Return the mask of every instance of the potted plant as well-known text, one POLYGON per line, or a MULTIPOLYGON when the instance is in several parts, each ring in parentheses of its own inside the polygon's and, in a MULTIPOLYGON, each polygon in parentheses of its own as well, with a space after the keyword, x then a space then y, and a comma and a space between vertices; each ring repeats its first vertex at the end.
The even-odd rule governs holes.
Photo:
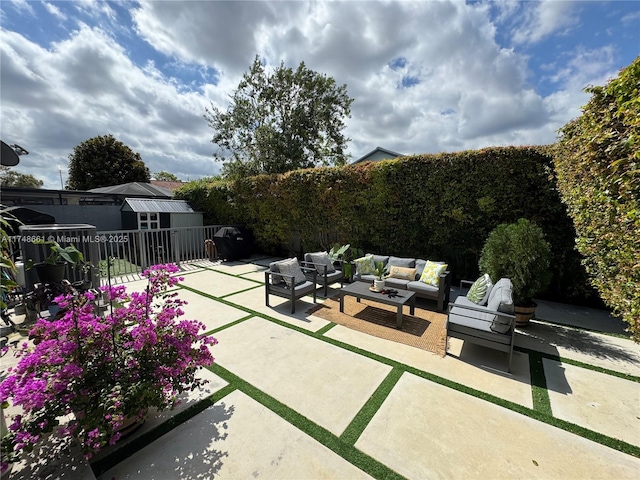
POLYGON ((526 326, 534 314, 536 305, 532 297, 543 291, 547 287, 550 280, 550 266, 551 250, 541 228, 524 218, 520 218, 517 222, 509 224, 502 224, 497 227, 489 234, 480 256, 479 265, 480 270, 488 274, 494 282, 502 278, 509 278, 513 285, 513 293, 516 318, 516 326, 526 326))
POLYGON ((352 281, 353 267, 352 261, 356 258, 362 257, 364 254, 362 250, 351 246, 350 244, 343 245, 335 244, 329 252, 329 256, 332 260, 341 262, 344 276, 349 282, 352 281))
POLYGON ((28 269, 35 267, 40 281, 44 283, 57 283, 61 282, 64 276, 64 270, 67 263, 74 267, 86 264, 83 254, 72 244, 62 248, 59 243, 53 240, 43 241, 45 240, 36 240, 33 244, 45 245, 49 246, 49 253, 44 261, 36 263, 30 258, 25 267, 28 269))
POLYGON ((377 278, 374 281, 374 288, 376 291, 380 291, 384 289, 385 285, 384 274, 385 276, 385 268, 384 263, 380 261, 375 263, 376 267, 374 273, 377 278))
POLYGON ((152 407, 160 411, 175 406, 177 394, 198 388, 207 381, 196 377, 197 370, 214 362, 209 350, 217 341, 198 332, 206 327, 198 321, 180 319, 184 302, 165 291, 181 280, 172 276, 178 269, 174 264, 152 266, 142 274, 149 279, 146 290, 128 295, 124 286, 102 287, 114 306, 112 312, 102 317, 95 312, 93 303, 95 298, 91 291, 75 296, 62 296, 55 300, 66 312, 56 321, 40 319, 29 333, 33 344, 18 351, 20 362, 0 385, 0 402, 11 402, 23 410, 9 422, 9 432, 2 440, 2 466, 17 459, 23 451, 29 452, 42 441, 56 441, 56 437, 77 439, 87 459, 107 445, 115 444, 122 434, 121 429, 129 420, 140 421, 152 407), (52 435, 45 440, 47 432, 52 435))

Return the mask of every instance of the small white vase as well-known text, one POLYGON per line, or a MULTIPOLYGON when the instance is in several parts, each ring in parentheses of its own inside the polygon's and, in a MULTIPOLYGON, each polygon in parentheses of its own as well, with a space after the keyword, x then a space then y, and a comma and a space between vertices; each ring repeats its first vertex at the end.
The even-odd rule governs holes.
POLYGON ((385 285, 385 280, 376 280, 378 279, 374 280, 374 289, 380 291, 384 289, 385 285))

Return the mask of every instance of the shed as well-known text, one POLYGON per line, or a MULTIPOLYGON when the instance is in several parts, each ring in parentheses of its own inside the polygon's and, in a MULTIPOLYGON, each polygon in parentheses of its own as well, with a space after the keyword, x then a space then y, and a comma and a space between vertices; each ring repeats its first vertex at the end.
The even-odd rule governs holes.
POLYGON ((361 157, 354 161, 353 164, 356 164, 371 161, 378 161, 388 159, 394 159, 398 157, 403 156, 403 154, 392 151, 379 146, 374 149, 361 157))
POLYGON ((122 228, 128 230, 156 230, 162 228, 169 228, 199 226, 203 226, 203 216, 202 212, 196 212, 185 200, 146 199, 134 198, 126 198, 121 208, 122 220, 122 228))

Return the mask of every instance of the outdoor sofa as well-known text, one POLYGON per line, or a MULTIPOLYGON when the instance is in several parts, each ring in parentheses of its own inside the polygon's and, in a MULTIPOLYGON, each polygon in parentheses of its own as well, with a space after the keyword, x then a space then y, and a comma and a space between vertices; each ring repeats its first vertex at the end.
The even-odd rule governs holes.
POLYGON ((513 288, 512 282, 506 278, 502 278, 495 285, 490 286, 483 299, 476 303, 466 296, 460 294, 454 302, 449 304, 449 310, 446 327, 447 338, 452 337, 500 351, 508 353, 508 372, 512 371, 511 367, 515 334, 515 320, 513 300, 512 296, 513 288))
MULTIPOLYGON (((437 301, 437 310, 442 313, 449 302, 451 286, 451 275, 450 271, 446 270, 439 275, 438 285, 436 286, 419 281, 428 262, 422 259, 390 256, 371 254, 366 254, 365 257, 372 256, 374 263, 382 262, 385 267, 385 275, 393 275, 391 267, 398 267, 401 269, 415 269, 415 274, 409 277, 401 278, 397 278, 394 276, 386 276, 385 281, 385 287, 407 290, 415 292, 416 297, 437 301)), ((358 259, 354 263, 355 269, 354 280, 372 283, 377 277, 372 273, 360 273, 358 270, 358 259)), ((441 265, 445 265, 445 262, 430 262, 441 265)))

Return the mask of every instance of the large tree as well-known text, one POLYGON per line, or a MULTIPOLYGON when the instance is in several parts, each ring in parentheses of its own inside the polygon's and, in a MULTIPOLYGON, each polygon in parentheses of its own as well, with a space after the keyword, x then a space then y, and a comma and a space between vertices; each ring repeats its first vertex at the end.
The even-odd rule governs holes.
POLYGON ((150 173, 140 155, 111 135, 91 138, 74 147, 73 153, 69 155, 69 176, 67 184, 68 188, 76 190, 84 190, 132 182, 141 182, 148 183, 150 179, 150 173))
POLYGON ((25 174, 12 170, 11 167, 5 166, 0 166, 0 183, 1 187, 10 186, 36 188, 41 188, 43 185, 43 181, 39 180, 30 174, 25 174))
POLYGON ((261 58, 257 55, 250 69, 243 76, 225 112, 212 105, 210 109, 206 109, 205 117, 214 132, 212 142, 220 148, 213 156, 223 163, 223 175, 229 178, 266 173, 283 173, 291 170, 322 165, 342 165, 346 163, 345 148, 350 139, 341 134, 345 126, 344 119, 350 117, 350 106, 353 100, 347 95, 346 85, 338 86, 333 78, 306 68, 303 61, 296 70, 285 67, 283 62, 271 73, 267 72, 261 58))
POLYGON ((626 320, 636 341, 640 340, 640 56, 605 86, 591 87, 586 90, 593 95, 588 104, 583 107, 583 114, 563 127, 555 159, 559 189, 573 219, 577 235, 577 248, 583 256, 586 269, 604 301, 626 320))

